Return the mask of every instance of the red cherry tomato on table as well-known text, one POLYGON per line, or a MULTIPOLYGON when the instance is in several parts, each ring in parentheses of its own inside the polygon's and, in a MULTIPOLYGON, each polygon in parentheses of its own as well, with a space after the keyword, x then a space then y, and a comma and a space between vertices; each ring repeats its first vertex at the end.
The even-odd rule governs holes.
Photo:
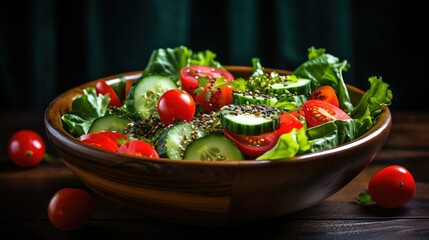
POLYGON ((87 144, 104 149, 105 150, 115 152, 118 150, 118 144, 113 140, 107 136, 104 135, 99 133, 87 133, 89 134, 80 135, 79 140, 87 144))
POLYGON ((317 100, 308 100, 302 105, 301 109, 304 113, 305 118, 307 122, 310 127, 316 126, 333 120, 346 120, 352 118, 346 113, 338 107, 325 101, 317 100))
POLYGON ((191 121, 195 113, 196 109, 195 101, 190 94, 185 91, 178 89, 172 89, 165 92, 160 98, 158 102, 157 107, 158 113, 162 122, 167 125, 172 124, 178 121, 191 121))
POLYGON ((325 85, 327 86, 322 86, 313 91, 310 95, 310 99, 319 100, 325 101, 339 107, 339 102, 336 94, 334 89, 330 86, 325 85))
POLYGON ((93 216, 97 207, 95 202, 89 193, 81 189, 76 188, 64 188, 55 193, 49 202, 47 211, 50 222, 56 227, 61 230, 66 231, 73 231, 79 229, 88 223, 93 216))
POLYGON ((158 158, 160 157, 152 145, 144 141, 140 140, 132 140, 128 142, 119 147, 118 152, 120 153, 139 156, 141 157, 158 158))
POLYGON ((416 185, 413 177, 411 173, 405 168, 401 166, 397 165, 393 165, 384 168, 375 174, 371 179, 368 185, 368 192, 374 202, 378 205, 382 207, 389 208, 396 208, 401 207, 408 203, 413 197, 416 189, 416 185))
POLYGON ((111 86, 109 86, 106 82, 102 80, 98 80, 95 87, 98 94, 100 94, 104 95, 109 94, 110 100, 108 106, 112 106, 121 107, 123 104, 120 100, 118 96, 111 86))
POLYGON ((32 130, 28 129, 24 129, 16 132, 11 136, 8 142, 8 155, 12 162, 17 165, 23 167, 33 167, 39 164, 43 159, 45 155, 46 149, 45 143, 42 137, 36 132, 32 130))

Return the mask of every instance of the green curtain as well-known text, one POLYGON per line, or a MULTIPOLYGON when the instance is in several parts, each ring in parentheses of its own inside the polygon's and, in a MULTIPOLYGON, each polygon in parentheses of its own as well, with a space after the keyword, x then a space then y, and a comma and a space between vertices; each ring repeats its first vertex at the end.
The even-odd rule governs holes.
POLYGON ((27 1, 0 1, 0 78, 2 109, 10 111, 17 110, 42 110, 60 93, 76 85, 108 75, 143 69, 153 49, 185 45, 194 50, 209 49, 216 53, 219 61, 225 65, 251 65, 251 58, 259 57, 264 66, 292 70, 306 60, 307 49, 312 46, 326 48, 328 52, 342 59, 347 59, 352 67, 344 76, 347 82, 367 89, 367 78, 372 75, 382 76, 387 82, 391 82, 396 103, 392 107, 400 109, 410 107, 404 102, 396 99, 410 99, 400 90, 408 88, 397 79, 405 78, 405 74, 398 76, 399 67, 412 68, 413 64, 403 60, 399 61, 394 59, 417 56, 412 46, 423 42, 418 39, 421 33, 409 30, 406 26, 419 24, 422 13, 419 2, 402 2, 330 0, 321 1, 313 0, 158 0, 78 0, 74 1, 31 0, 27 1), (412 42, 404 33, 414 37, 412 42))

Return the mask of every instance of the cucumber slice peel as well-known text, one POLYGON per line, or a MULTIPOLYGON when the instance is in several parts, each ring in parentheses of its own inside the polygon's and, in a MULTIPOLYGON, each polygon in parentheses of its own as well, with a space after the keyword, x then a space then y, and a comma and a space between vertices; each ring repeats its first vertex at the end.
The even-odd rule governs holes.
POLYGON ((311 80, 307 79, 300 79, 297 81, 287 81, 279 83, 276 83, 272 84, 268 89, 267 87, 267 92, 282 95, 280 94, 291 93, 297 95, 306 95, 310 93, 311 91, 311 80))
POLYGON ((246 105, 227 105, 221 109, 221 123, 224 128, 237 134, 244 135, 248 135, 252 136, 274 131, 280 127, 280 117, 281 111, 274 107, 261 104, 248 104, 246 105))
POLYGON ((206 135, 205 131, 193 124, 188 122, 181 122, 170 126, 164 130, 160 137, 156 143, 156 149, 158 153, 161 157, 167 157, 171 159, 179 159, 179 160, 183 158, 183 154, 188 145, 194 140, 202 137, 206 135))
POLYGON ((122 117, 114 115, 105 115, 94 120, 91 125, 88 131, 90 133, 97 133, 103 131, 113 131, 124 134, 126 129, 132 122, 131 120, 125 117, 122 117))
POLYGON ((218 134, 212 134, 195 140, 188 146, 184 154, 183 160, 191 160, 214 161, 235 161, 244 160, 244 156, 236 146, 228 139, 222 135, 218 134))
POLYGON ((143 76, 136 82, 131 90, 131 98, 128 103, 135 112, 143 119, 148 119, 151 117, 160 119, 156 108, 158 101, 162 94, 171 89, 176 89, 178 88, 175 82, 171 78, 161 75, 149 75, 147 76, 143 76))

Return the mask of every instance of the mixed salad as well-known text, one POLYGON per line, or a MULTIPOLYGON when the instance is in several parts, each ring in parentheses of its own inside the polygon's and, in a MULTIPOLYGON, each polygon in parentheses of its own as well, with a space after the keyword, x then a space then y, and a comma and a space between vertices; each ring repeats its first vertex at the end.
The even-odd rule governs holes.
POLYGON ((69 133, 83 142, 110 151, 152 158, 167 158, 181 160, 222 161, 287 159, 300 154, 319 151, 335 147, 355 139, 367 132, 375 123, 384 106, 391 104, 392 94, 388 84, 382 81, 381 77, 372 76, 368 79, 370 86, 358 104, 353 105, 341 73, 349 68, 349 63, 325 52, 325 49, 311 47, 308 51, 308 59, 290 74, 284 75, 274 71, 266 72, 259 58, 252 58, 253 74, 247 79, 234 76, 216 60, 216 54, 209 50, 196 53, 184 46, 179 47, 154 50, 142 75, 138 80, 128 80, 124 77, 110 85, 104 80, 97 81, 95 87, 88 87, 73 100, 71 111, 61 117, 66 129, 69 133))

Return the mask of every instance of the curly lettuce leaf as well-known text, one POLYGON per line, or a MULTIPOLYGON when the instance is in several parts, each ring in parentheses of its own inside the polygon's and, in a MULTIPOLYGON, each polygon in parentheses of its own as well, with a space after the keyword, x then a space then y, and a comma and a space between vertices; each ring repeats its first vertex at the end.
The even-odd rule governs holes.
POLYGON ((258 58, 252 58, 252 64, 254 71, 251 76, 253 78, 257 77, 258 76, 264 75, 264 69, 260 62, 260 59, 258 58))
POLYGON ((349 120, 336 120, 332 121, 310 128, 308 128, 306 133, 311 144, 311 149, 309 149, 309 152, 314 152, 318 151, 332 148, 353 140, 359 136, 357 127, 359 123, 352 119, 349 120))
POLYGON ((164 75, 169 77, 175 80, 179 80, 180 69, 184 67, 189 65, 192 54, 192 50, 191 50, 184 46, 180 46, 175 48, 161 48, 153 51, 150 57, 146 67, 144 70, 144 75, 157 74, 164 75))
POLYGON ((250 59, 252 60, 253 71, 249 79, 237 78, 234 80, 228 83, 229 85, 233 87, 235 91, 243 92, 249 90, 254 90, 256 86, 260 86, 260 87, 265 85, 265 79, 268 79, 264 71, 264 69, 260 61, 260 59, 255 57, 255 58, 250 59))
POLYGON ((210 66, 219 68, 223 68, 221 64, 216 60, 216 54, 210 50, 200 51, 195 53, 190 49, 185 46, 181 46, 174 48, 161 48, 153 51, 147 64, 144 70, 144 75, 158 74, 167 76, 171 78, 177 82, 180 78, 180 70, 184 67, 191 65, 199 65, 210 66))
POLYGON ((206 51, 201 51, 194 54, 192 54, 190 61, 190 65, 199 65, 215 67, 219 68, 223 68, 223 66, 217 61, 215 59, 217 55, 213 52, 209 50, 204 50, 206 51))
POLYGON ((351 112, 350 115, 353 119, 359 119, 359 130, 360 136, 366 132, 374 125, 376 120, 383 109, 383 105, 390 105, 392 101, 393 96, 392 92, 389 88, 389 84, 383 82, 381 77, 377 77, 373 76, 368 79, 370 83, 370 87, 365 93, 358 104, 356 106, 351 112))
POLYGON ((276 144, 273 148, 269 150, 257 158, 255 160, 276 160, 290 158, 297 155, 308 151, 311 146, 306 135, 305 128, 296 129, 295 127, 291 132, 287 133, 281 135, 276 144))
POLYGON ((257 160, 272 160, 287 159, 306 152, 314 152, 329 149, 353 140, 359 136, 357 129, 358 124, 355 120, 352 119, 348 120, 336 120, 319 125, 315 127, 309 128, 304 127, 298 130, 294 129, 289 133, 281 135, 276 145, 271 149, 256 159, 257 160))
POLYGON ((301 78, 311 79, 312 89, 315 89, 319 87, 324 85, 328 85, 332 86, 337 94, 340 103, 340 107, 346 112, 350 112, 353 108, 347 88, 345 83, 343 79, 342 72, 347 70, 349 66, 346 60, 341 61, 336 57, 332 55, 325 53, 325 49, 321 48, 317 49, 312 46, 309 50, 308 57, 309 59, 293 71, 293 74, 301 78))
POLYGON ((97 95, 95 87, 89 87, 84 89, 82 95, 78 95, 72 102, 72 109, 70 113, 67 113, 62 116, 62 120, 66 125, 70 134, 76 137, 87 133, 93 121, 97 118, 105 115, 110 99, 109 95, 97 95))

